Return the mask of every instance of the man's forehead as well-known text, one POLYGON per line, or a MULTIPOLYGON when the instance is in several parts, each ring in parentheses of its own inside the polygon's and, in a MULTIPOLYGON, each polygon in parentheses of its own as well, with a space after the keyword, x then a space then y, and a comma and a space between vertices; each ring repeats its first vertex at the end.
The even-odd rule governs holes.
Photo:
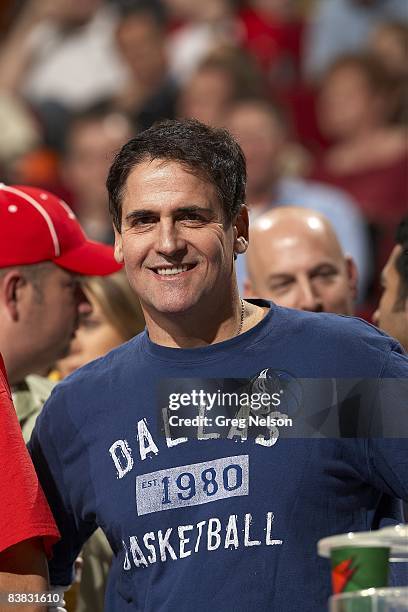
POLYGON ((273 276, 282 276, 312 273, 322 266, 329 266, 340 270, 344 261, 341 257, 337 256, 333 249, 325 248, 324 244, 317 245, 312 242, 299 240, 294 236, 287 236, 281 240, 265 240, 252 242, 252 250, 250 254, 252 267, 256 266, 260 271, 264 270, 265 275, 269 278, 273 276))
POLYGON ((194 173, 193 169, 188 168, 176 161, 158 159, 160 160, 146 160, 135 166, 128 176, 123 193, 123 207, 128 211, 138 209, 146 209, 152 206, 160 209, 173 203, 187 206, 200 204, 209 206, 219 201, 215 186, 209 181, 194 173))
POLYGON ((313 233, 301 233, 294 231, 287 230, 283 231, 275 231, 271 230, 259 232, 252 237, 252 243, 258 254, 268 258, 272 257, 278 261, 286 259, 303 261, 306 257, 311 259, 320 258, 335 260, 341 255, 325 234, 319 232, 313 233))
POLYGON ((55 274, 53 275, 57 276, 62 279, 73 280, 80 282, 84 280, 84 276, 74 272, 66 269, 58 265, 54 264, 52 269, 51 267, 51 271, 55 274))

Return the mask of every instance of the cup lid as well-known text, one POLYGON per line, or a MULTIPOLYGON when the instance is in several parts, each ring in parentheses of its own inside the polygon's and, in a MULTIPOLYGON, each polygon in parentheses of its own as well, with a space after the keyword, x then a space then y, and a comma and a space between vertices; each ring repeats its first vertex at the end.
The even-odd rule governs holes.
POLYGON ((321 539, 318 543, 318 555, 324 557, 330 557, 332 549, 346 547, 383 547, 390 548, 391 561, 396 560, 408 559, 408 525, 400 524, 395 526, 386 527, 376 531, 358 532, 352 532, 332 536, 321 539))

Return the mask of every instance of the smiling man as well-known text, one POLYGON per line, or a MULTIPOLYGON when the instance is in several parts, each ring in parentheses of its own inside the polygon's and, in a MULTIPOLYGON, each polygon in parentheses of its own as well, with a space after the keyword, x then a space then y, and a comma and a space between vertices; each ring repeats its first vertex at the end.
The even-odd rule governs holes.
POLYGON ((248 276, 246 291, 248 296, 261 296, 274 301, 281 306, 316 312, 327 312, 352 315, 357 291, 357 271, 354 262, 350 256, 344 254, 332 226, 324 216, 310 209, 291 206, 277 208, 257 218, 251 229, 251 243, 247 254, 248 276))
MULTIPOLYGON (((188 120, 159 123, 127 143, 115 158, 107 182, 116 237, 115 252, 142 304, 147 331, 77 372, 58 385, 39 418, 30 443, 31 454, 63 535, 50 564, 51 581, 59 586, 69 585, 73 561, 86 538, 101 525, 115 553, 104 606, 107 612, 176 610, 183 612, 266 610, 324 612, 330 592, 330 567, 316 555, 316 542, 323 536, 353 530, 363 530, 402 519, 398 497, 408 497, 407 440, 373 437, 370 417, 366 440, 352 435, 350 423, 340 413, 340 427, 348 436, 322 434, 325 422, 315 404, 336 421, 332 378, 343 377, 336 389, 341 399, 350 379, 374 379, 375 385, 360 393, 361 401, 374 411, 383 377, 408 378, 408 362, 394 342, 362 321, 331 315, 289 310, 265 301, 242 300, 238 294, 234 256, 247 250, 248 224, 245 202, 245 161, 238 145, 227 132, 188 120), (269 407, 276 421, 251 428, 246 417, 270 382, 276 386, 269 407), (297 427, 304 423, 309 434, 285 436, 281 424, 290 412, 297 427), (317 379, 317 395, 308 396, 299 379, 317 379), (242 385, 237 415, 231 405, 237 385, 242 385), (184 417, 184 429, 172 424, 174 415, 184 417), (211 406, 197 400, 198 396, 215 398, 211 406), (181 403, 174 413, 169 401, 177 397, 181 403), (195 417, 209 425, 189 426, 195 417)), ((407 410, 399 395, 388 408, 388 433, 394 433, 392 413, 407 410)), ((352 406, 346 393, 347 415, 352 406)), ((405 429, 398 420, 399 438, 405 429)))
MULTIPOLYGON (((245 202, 245 162, 240 148, 224 131, 217 132, 220 151, 218 155, 212 151, 212 132, 195 128, 203 140, 190 150, 180 151, 178 143, 183 136, 176 131, 162 145, 160 130, 145 132, 148 143, 142 135, 136 145, 142 152, 130 150, 132 141, 122 151, 125 163, 127 154, 132 158, 132 168, 129 163, 126 184, 117 184, 123 172, 119 165, 113 166, 108 181, 116 240, 115 254, 118 262, 124 262, 131 286, 139 296, 148 324, 150 338, 160 344, 179 347, 198 346, 220 341, 233 336, 239 327, 241 331, 262 318, 265 308, 240 300, 234 270, 234 254, 245 252, 248 242, 248 217, 245 202), (219 166, 214 168, 215 160, 219 166)), ((185 138, 192 137, 185 126, 185 138)), ((184 122, 187 127, 199 124, 184 122)))

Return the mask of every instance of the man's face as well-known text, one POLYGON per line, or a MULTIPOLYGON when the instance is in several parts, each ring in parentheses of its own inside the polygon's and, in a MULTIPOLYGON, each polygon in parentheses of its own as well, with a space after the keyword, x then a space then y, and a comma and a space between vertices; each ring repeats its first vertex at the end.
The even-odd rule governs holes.
POLYGON ((144 310, 150 314, 159 313, 173 314, 186 312, 197 306, 204 309, 216 300, 220 301, 235 281, 233 259, 234 227, 225 220, 222 208, 214 186, 185 170, 179 163, 162 160, 140 162, 128 176, 122 202, 122 220, 121 235, 116 231, 115 254, 118 261, 124 261, 130 284, 139 297, 144 310))
POLYGON ((400 278, 395 266, 396 261, 400 254, 402 249, 401 245, 396 245, 393 250, 382 272, 381 279, 383 287, 383 291, 377 311, 373 315, 374 322, 383 330, 390 335, 394 337, 408 350, 408 300, 403 304, 398 304, 400 284, 400 278))
POLYGON ((113 115, 105 120, 99 120, 84 122, 73 127, 68 137, 68 154, 64 161, 62 170, 64 179, 68 187, 72 191, 79 203, 85 201, 99 204, 107 209, 106 205, 107 197, 105 183, 113 153, 119 149, 131 136, 130 126, 122 116, 113 115))
POLYGON ((312 236, 296 232, 273 235, 266 231, 253 236, 249 252, 250 285, 247 294, 272 300, 281 306, 310 311, 344 314, 352 314, 356 287, 356 274, 353 262, 345 258, 332 247, 329 239, 323 236, 312 236))
POLYGON ((233 89, 232 80, 226 72, 220 69, 212 68, 206 68, 196 72, 185 85, 180 97, 179 104, 179 111, 181 116, 189 118, 194 118, 209 125, 215 126, 219 126, 223 125, 229 102, 233 94, 233 89))
POLYGON ((22 324, 21 333, 27 333, 32 347, 33 361, 33 369, 39 370, 50 367, 57 359, 66 355, 78 324, 80 312, 84 314, 90 311, 90 306, 79 285, 74 275, 53 264, 49 264, 50 268, 35 284, 28 282, 21 302, 22 324))
POLYGON ((274 181, 276 172, 277 161, 281 152, 285 139, 283 130, 266 111, 255 106, 243 104, 235 109, 231 114, 228 121, 228 128, 234 135, 242 148, 246 158, 248 181, 248 193, 269 188, 274 181))
POLYGON ((157 85, 157 81, 164 77, 166 66, 165 52, 163 41, 163 33, 149 14, 141 14, 128 17, 121 22, 117 32, 117 40, 120 51, 130 70, 138 82, 147 83, 152 83, 157 85))
POLYGON ((318 101, 318 117, 323 134, 336 140, 352 137, 360 126, 367 123, 372 124, 376 121, 377 114, 378 100, 374 95, 369 85, 367 78, 362 70, 357 66, 340 66, 332 72, 323 83, 318 101))

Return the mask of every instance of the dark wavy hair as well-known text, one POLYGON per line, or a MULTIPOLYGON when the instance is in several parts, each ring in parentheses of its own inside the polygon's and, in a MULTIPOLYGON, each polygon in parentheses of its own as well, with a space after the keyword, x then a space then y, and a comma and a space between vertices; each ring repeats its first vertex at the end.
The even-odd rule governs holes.
POLYGON ((185 120, 167 120, 155 124, 125 144, 116 156, 110 169, 106 183, 109 196, 109 208, 112 219, 117 231, 121 232, 122 202, 123 193, 129 174, 139 164, 148 160, 162 160, 179 163, 190 172, 215 186, 227 222, 232 222, 245 202, 246 176, 246 167, 244 155, 240 147, 227 130, 207 126, 197 120, 185 120))

